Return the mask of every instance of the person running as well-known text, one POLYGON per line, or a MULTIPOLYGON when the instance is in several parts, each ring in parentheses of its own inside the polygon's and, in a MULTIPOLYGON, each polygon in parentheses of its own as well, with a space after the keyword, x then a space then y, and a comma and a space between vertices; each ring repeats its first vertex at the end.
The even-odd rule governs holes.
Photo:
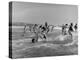
POLYGON ((73 23, 71 23, 69 27, 68 34, 69 32, 69 36, 70 34, 72 39, 72 37, 73 27, 73 23))
POLYGON ((26 32, 26 28, 27 24, 25 24, 24 27, 23 35, 21 36, 24 36, 26 32))
POLYGON ((46 36, 46 32, 48 28, 47 29, 48 25, 46 21, 44 26, 42 25, 40 25, 36 30, 37 25, 35 24, 33 28, 35 36, 36 37, 32 39, 32 43, 37 42, 39 37, 42 39, 45 39, 45 41, 47 37, 46 36))
POLYGON ((42 39, 46 39, 46 37, 47 27, 48 25, 46 21, 44 26, 42 25, 39 26, 40 32, 40 36, 41 34, 40 38, 42 39))
POLYGON ((33 32, 35 36, 35 37, 32 38, 32 43, 34 43, 38 41, 38 35, 37 26, 39 25, 35 24, 33 27, 33 32))

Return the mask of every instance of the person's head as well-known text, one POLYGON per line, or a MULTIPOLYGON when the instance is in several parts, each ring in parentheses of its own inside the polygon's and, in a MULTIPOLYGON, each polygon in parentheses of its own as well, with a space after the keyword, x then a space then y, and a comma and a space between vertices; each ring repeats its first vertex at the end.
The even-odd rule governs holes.
POLYGON ((64 24, 67 26, 68 26, 68 24, 64 24))
POLYGON ((37 24, 34 25, 37 26, 37 24))
POLYGON ((71 26, 73 26, 73 23, 70 23, 71 26))

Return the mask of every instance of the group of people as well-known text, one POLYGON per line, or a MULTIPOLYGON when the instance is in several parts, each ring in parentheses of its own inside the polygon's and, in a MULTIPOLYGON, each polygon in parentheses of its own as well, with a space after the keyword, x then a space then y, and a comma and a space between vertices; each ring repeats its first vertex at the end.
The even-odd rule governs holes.
MULTIPOLYGON (((51 29, 50 28, 50 27, 47 22, 46 21, 44 25, 40 24, 42 25, 36 24, 34 24, 30 29, 31 32, 33 32, 35 36, 35 37, 32 38, 32 43, 33 43, 37 42, 39 38, 46 40, 47 39, 47 35, 49 31, 51 30, 51 31, 51 33, 54 28, 54 26, 51 27, 51 29), (31 31, 31 30, 32 30, 33 31, 31 31)), ((68 33, 71 37, 72 39, 72 32, 77 31, 77 25, 76 23, 73 27, 73 23, 70 23, 70 25, 66 24, 61 26, 62 28, 62 35, 67 35, 68 33)), ((25 27, 26 29, 26 26, 25 27)))
POLYGON ((70 23, 70 25, 66 24, 62 26, 62 35, 67 35, 68 33, 71 37, 72 39, 72 32, 77 31, 77 27, 78 29, 77 24, 77 22, 74 26, 73 23, 70 23))
POLYGON ((46 25, 39 25, 35 24, 33 27, 33 32, 35 35, 36 36, 32 39, 32 43, 34 43, 38 41, 38 38, 45 39, 46 41, 47 36, 46 35, 49 31, 49 27, 46 21, 45 24, 46 25))
POLYGON ((29 31, 35 35, 36 36, 32 38, 32 43, 33 43, 37 42, 39 38, 46 40, 47 36, 46 35, 49 31, 50 30, 49 27, 48 23, 46 21, 44 25, 40 24, 36 24, 28 26, 26 25, 24 26, 24 30, 23 37, 25 35, 26 31, 29 31))

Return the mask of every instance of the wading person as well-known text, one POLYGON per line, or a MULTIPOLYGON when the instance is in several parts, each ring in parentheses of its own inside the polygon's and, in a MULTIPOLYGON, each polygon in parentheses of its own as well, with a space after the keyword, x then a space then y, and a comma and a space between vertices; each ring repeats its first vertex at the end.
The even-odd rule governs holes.
POLYGON ((40 37, 41 39, 45 39, 46 41, 46 37, 47 27, 48 26, 47 21, 44 26, 42 25, 39 26, 40 32, 39 31, 40 37))
POLYGON ((62 35, 66 35, 67 33, 68 24, 66 24, 62 26, 62 35))
POLYGON ((49 32, 49 27, 47 22, 45 22, 45 26, 44 26, 46 34, 49 32))
POLYGON ((42 29, 41 33, 44 39, 46 39, 46 27, 44 26, 40 29, 42 29))
POLYGON ((35 36, 36 37, 32 38, 32 43, 34 43, 38 41, 38 33, 37 29, 38 25, 36 23, 33 27, 33 32, 35 36))
POLYGON ((65 29, 64 33, 66 36, 67 32, 68 24, 65 24, 65 29))
POLYGON ((62 35, 64 35, 64 31, 65 27, 66 26, 62 25, 62 35))
POLYGON ((71 23, 69 27, 69 28, 68 32, 71 37, 72 40, 73 35, 72 37, 73 27, 73 23, 71 23))
POLYGON ((74 27, 75 31, 77 31, 77 25, 76 23, 74 27))
POLYGON ((26 32, 27 23, 24 27, 24 31, 22 36, 24 36, 26 32))

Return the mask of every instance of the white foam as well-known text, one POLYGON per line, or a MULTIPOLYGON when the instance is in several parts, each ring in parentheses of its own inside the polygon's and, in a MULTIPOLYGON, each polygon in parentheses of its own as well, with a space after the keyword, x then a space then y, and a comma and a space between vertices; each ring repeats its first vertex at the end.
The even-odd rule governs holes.
POLYGON ((66 37, 67 36, 60 35, 56 37, 55 40, 64 41, 66 37))

